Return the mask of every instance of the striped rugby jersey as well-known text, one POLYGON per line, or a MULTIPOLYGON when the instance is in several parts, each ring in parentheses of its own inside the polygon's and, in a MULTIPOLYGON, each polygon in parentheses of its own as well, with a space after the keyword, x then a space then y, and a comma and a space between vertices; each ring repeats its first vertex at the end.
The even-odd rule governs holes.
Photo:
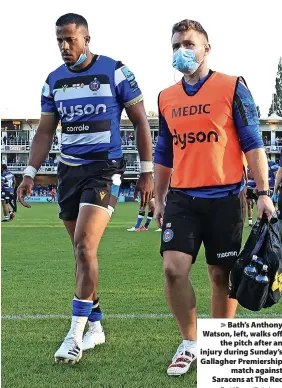
POLYGON ((13 193, 14 193, 14 186, 13 188, 14 182, 14 174, 9 171, 6 171, 1 173, 1 189, 6 192, 13 193))
POLYGON ((273 189, 275 185, 275 174, 278 170, 279 169, 279 165, 277 165, 274 161, 268 160, 269 174, 269 185, 270 189, 273 189))
MULTIPOLYGON (((274 161, 268 160, 268 175, 269 179, 268 180, 270 189, 273 189, 275 185, 275 173, 278 171, 279 167, 274 161)), ((250 179, 248 181, 247 187, 250 188, 255 188, 256 186, 256 184, 254 180, 250 179)), ((250 172, 249 168, 248 171, 249 172, 250 172)))
POLYGON ((120 129, 120 122, 122 110, 144 99, 133 74, 125 65, 108 57, 96 55, 88 66, 83 69, 76 71, 69 69, 65 64, 59 67, 49 75, 43 87, 41 99, 42 115, 56 114, 60 117, 62 128, 61 153, 60 158, 63 163, 74 166, 90 163, 96 161, 118 159, 122 157, 120 129))

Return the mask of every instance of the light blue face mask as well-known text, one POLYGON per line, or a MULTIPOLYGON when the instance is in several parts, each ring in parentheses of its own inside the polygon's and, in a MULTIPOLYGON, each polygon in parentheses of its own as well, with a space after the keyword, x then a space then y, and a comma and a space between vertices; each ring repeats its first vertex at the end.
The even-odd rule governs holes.
POLYGON ((203 59, 199 62, 197 61, 196 56, 196 52, 200 50, 201 50, 201 48, 197 50, 190 49, 186 49, 181 47, 177 51, 173 53, 173 64, 172 62, 173 67, 183 73, 187 73, 191 75, 194 74, 199 67, 203 61, 203 59))
POLYGON ((69 67, 72 69, 84 62, 86 60, 87 56, 85 50, 86 52, 86 47, 85 45, 83 52, 79 57, 76 62, 72 65, 69 67))

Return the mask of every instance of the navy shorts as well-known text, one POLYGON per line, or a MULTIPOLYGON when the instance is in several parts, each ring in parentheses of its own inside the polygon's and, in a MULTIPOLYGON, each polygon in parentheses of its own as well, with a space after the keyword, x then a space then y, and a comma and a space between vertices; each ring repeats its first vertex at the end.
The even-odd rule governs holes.
POLYGON ((118 198, 121 179, 125 169, 125 165, 123 159, 115 161, 96 161, 91 163, 78 166, 69 166, 61 162, 58 167, 58 188, 57 192, 58 196, 59 218, 65 221, 71 221, 77 219, 80 207, 88 204, 99 207, 105 208, 110 216, 113 212, 118 198))
POLYGON ((15 194, 13 190, 13 192, 4 190, 2 188, 1 193, 1 201, 5 201, 6 204, 7 202, 7 204, 11 202, 12 200, 13 202, 15 198, 15 194))
POLYGON ((241 248, 243 228, 244 224, 246 208, 246 197, 245 190, 237 195, 232 195, 222 198, 196 198, 177 191, 171 191, 168 193, 162 229, 161 247, 160 251, 162 255, 166 251, 179 251, 193 256, 193 263, 195 262, 202 243, 204 244, 207 263, 211 265, 219 265, 231 268, 238 256, 241 248))

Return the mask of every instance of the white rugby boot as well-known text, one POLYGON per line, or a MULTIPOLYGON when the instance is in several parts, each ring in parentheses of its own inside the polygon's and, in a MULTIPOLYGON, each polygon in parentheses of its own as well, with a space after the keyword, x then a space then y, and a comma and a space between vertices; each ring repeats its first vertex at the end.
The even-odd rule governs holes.
POLYGON ((135 232, 136 230, 136 228, 134 227, 130 227, 132 228, 128 228, 127 231, 130 232, 135 232))
POLYGON ((105 334, 102 326, 100 321, 95 321, 97 322, 89 322, 89 327, 83 338, 82 345, 82 350, 84 351, 89 349, 93 349, 96 345, 103 344, 105 343, 105 334))
POLYGON ((167 374, 170 376, 180 376, 186 374, 189 370, 192 363, 192 362, 196 360, 196 350, 195 345, 193 346, 186 345, 182 342, 179 346, 172 360, 172 362, 169 366, 167 370, 167 374))
POLYGON ((65 363, 74 364, 78 362, 81 359, 82 355, 82 343, 78 343, 74 338, 75 337, 66 337, 60 347, 54 355, 56 364, 57 363, 65 363))

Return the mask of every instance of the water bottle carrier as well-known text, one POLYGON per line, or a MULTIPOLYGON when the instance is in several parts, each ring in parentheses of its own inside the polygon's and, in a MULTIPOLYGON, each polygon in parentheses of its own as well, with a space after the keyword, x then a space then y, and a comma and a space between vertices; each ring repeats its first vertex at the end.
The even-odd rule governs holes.
POLYGON ((255 223, 247 240, 230 274, 230 298, 237 299, 241 306, 253 311, 257 311, 269 307, 278 302, 282 294, 282 258, 281 227, 275 214, 269 222, 265 219, 255 223), (258 256, 255 265, 257 272, 253 270, 251 263, 253 256, 258 256), (262 271, 265 264, 267 266, 265 272, 262 271))

